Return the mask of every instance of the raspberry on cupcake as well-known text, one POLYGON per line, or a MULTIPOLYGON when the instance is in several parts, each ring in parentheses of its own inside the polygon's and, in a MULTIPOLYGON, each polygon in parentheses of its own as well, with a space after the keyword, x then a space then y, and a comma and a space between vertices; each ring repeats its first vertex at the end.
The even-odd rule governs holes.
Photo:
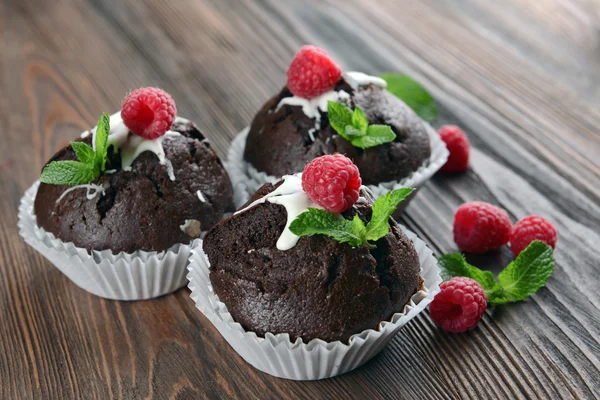
POLYGON ((288 333, 292 341, 299 337, 306 342, 316 339, 347 342, 352 335, 377 327, 381 322, 402 311, 411 298, 422 286, 419 259, 412 242, 390 216, 400 202, 410 193, 412 189, 403 189, 388 193, 374 203, 367 190, 361 186, 361 178, 355 165, 347 157, 337 154, 323 156, 312 161, 301 174, 288 175, 275 184, 265 184, 244 207, 209 231, 203 241, 203 248, 210 262, 210 279, 214 291, 226 305, 233 318, 247 330, 258 335, 288 333))
POLYGON ((340 153, 350 158, 360 169, 364 185, 372 185, 397 182, 407 177, 424 165, 431 155, 431 150, 428 127, 404 102, 386 90, 386 80, 356 72, 343 72, 324 50, 311 46, 303 46, 295 56, 289 67, 287 85, 263 106, 252 121, 246 141, 243 157, 253 175, 279 178, 284 175, 300 172, 306 163, 322 155, 340 153))
MULTIPOLYGON (((33 210, 37 229, 67 245, 69 243, 93 256, 94 252, 107 251, 112 254, 111 259, 139 257, 146 260, 154 255, 164 262, 173 263, 171 253, 182 254, 183 249, 190 250, 188 245, 220 220, 226 212, 233 210, 231 182, 218 157, 204 136, 193 122, 177 116, 175 103, 169 94, 157 88, 141 88, 128 95, 120 112, 109 117, 104 113, 97 127, 82 134, 82 138, 57 152, 44 168, 33 204, 33 210)), ((172 275, 177 276, 179 287, 183 284, 184 264, 170 266, 172 275)), ((147 267, 145 273, 148 279, 153 278, 147 267)), ((109 286, 119 286, 121 282, 110 282, 109 286)), ((105 259, 96 257, 96 261, 104 264, 105 259)), ((126 292, 118 297, 130 297, 126 292)))

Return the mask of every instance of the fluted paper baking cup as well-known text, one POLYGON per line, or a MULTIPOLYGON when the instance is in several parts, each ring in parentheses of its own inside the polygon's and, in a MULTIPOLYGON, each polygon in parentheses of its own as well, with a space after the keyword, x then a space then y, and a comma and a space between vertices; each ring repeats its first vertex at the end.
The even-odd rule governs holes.
POLYGON ((209 277, 209 262, 201 247, 194 248, 190 258, 188 278, 191 297, 200 311, 204 314, 238 354, 254 367, 264 372, 277 377, 296 380, 315 380, 337 376, 359 367, 377 354, 407 322, 424 310, 438 292, 441 281, 437 261, 428 247, 413 233, 403 228, 404 232, 413 242, 419 257, 421 269, 421 275, 424 280, 424 289, 414 294, 401 313, 395 313, 390 320, 381 322, 377 330, 369 329, 350 337, 348 345, 339 341, 331 342, 315 339, 305 344, 299 337, 295 342, 291 342, 288 334, 274 334, 268 333, 263 337, 259 337, 253 332, 244 330, 240 324, 234 321, 225 304, 220 302, 212 287, 209 277))
POLYGON ((131 253, 120 253, 114 254, 109 250, 89 252, 85 249, 77 247, 71 242, 64 242, 37 225, 33 209, 33 203, 39 184, 38 180, 25 194, 21 200, 19 208, 19 233, 27 243, 39 252, 80 288, 100 297, 118 300, 134 300, 149 299, 173 292, 186 285, 186 267, 193 247, 201 247, 202 239, 196 239, 190 244, 177 244, 165 251, 157 252, 138 251, 131 253))
MULTIPOLYGON (((402 180, 380 183, 377 185, 368 185, 376 198, 388 191, 404 187, 410 187, 418 189, 440 169, 447 161, 449 154, 445 144, 439 135, 430 124, 423 122, 427 130, 430 139, 431 153, 430 157, 425 161, 421 167, 402 180)), ((247 189, 246 199, 266 182, 274 183, 281 178, 272 176, 258 170, 244 159, 244 152, 247 138, 249 131, 249 126, 238 134, 231 143, 226 163, 226 167, 231 177, 234 186, 241 185, 247 189)))

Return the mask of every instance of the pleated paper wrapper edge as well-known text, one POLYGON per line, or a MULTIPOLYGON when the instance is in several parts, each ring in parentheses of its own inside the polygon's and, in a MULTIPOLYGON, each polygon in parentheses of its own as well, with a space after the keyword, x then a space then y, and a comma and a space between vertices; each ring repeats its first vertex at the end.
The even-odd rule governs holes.
POLYGON ((267 333, 264 338, 258 336, 253 332, 245 331, 242 326, 234 321, 225 304, 219 301, 213 290, 209 277, 209 262, 201 247, 194 248, 188 268, 188 286, 191 291, 191 296, 197 307, 242 358, 254 367, 264 372, 277 377, 295 380, 317 380, 337 376, 358 368, 377 354, 405 324, 424 310, 438 292, 441 281, 437 261, 426 244, 413 233, 403 228, 408 237, 412 240, 419 257, 421 269, 421 275, 424 280, 424 289, 414 294, 402 312, 394 314, 389 321, 382 321, 377 330, 370 329, 354 335, 350 338, 349 345, 339 341, 327 342, 317 339, 304 343, 301 339, 291 342, 288 334, 275 334, 267 333))
POLYGON ((77 247, 71 242, 64 242, 37 225, 33 209, 33 204, 40 181, 36 181, 25 193, 20 203, 18 218, 19 233, 26 242, 46 258, 57 268, 79 287, 95 295, 105 298, 119 300, 139 300, 153 298, 176 291, 186 284, 186 268, 193 247, 201 247, 202 239, 196 239, 189 244, 177 244, 165 251, 157 252, 138 251, 131 253, 112 254, 111 250, 95 251, 90 254, 86 249, 77 247))

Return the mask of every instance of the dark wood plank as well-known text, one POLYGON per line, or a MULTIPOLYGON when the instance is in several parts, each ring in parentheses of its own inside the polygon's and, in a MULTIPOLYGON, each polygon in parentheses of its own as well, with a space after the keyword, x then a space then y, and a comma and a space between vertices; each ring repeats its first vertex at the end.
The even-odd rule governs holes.
MULTIPOLYGON (((600 241, 600 122, 597 57, 598 3, 590 0, 568 5, 560 0, 488 2, 474 0, 420 1, 199 1, 191 2, 53 1, 29 0, 0 4, 2 43, 0 63, 0 127, 3 143, 0 149, 0 380, 0 398, 189 398, 196 397, 219 398, 593 398, 600 392, 600 298, 598 292, 600 257, 592 250, 600 241), (45 159, 95 121, 100 111, 115 111, 127 90, 146 85, 160 85, 175 97, 181 114, 198 121, 223 156, 232 137, 250 121, 254 113, 284 83, 286 66, 297 48, 305 42, 325 46, 344 67, 369 72, 404 71, 421 80, 439 101, 443 113, 437 124, 457 123, 465 128, 475 148, 470 172, 461 176, 437 176, 424 187, 403 217, 403 222, 427 241, 437 254, 455 250, 451 232, 452 215, 457 205, 466 200, 485 200, 504 206, 514 219, 536 212, 554 220, 560 232, 556 270, 547 287, 525 302, 488 311, 477 330, 460 336, 439 332, 425 312, 409 325, 367 366, 341 377, 318 382, 292 382, 273 378, 248 367, 195 309, 186 289, 153 301, 116 302, 99 299, 79 289, 18 238, 15 213, 22 192, 35 180, 45 159)), ((507 249, 475 261, 496 271, 511 258, 507 249)))

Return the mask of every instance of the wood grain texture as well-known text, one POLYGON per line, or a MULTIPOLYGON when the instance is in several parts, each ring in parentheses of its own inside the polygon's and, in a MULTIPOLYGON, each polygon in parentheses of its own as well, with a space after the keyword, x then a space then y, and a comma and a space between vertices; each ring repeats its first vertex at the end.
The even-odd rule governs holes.
MULTIPOLYGON (((554 398, 598 398, 600 391, 600 256, 596 250, 600 240, 600 1, 522 0, 323 1, 233 0, 160 1, 79 0, 67 1, 22 0, 0 2, 0 135, 0 399, 77 398, 119 399, 140 398, 554 398), (323 46, 346 68, 371 72, 406 71, 426 85, 439 103, 442 113, 436 124, 455 123, 465 128, 474 147, 470 172, 460 176, 438 175, 420 191, 401 220, 439 254, 456 250, 450 230, 455 207, 467 200, 485 200, 505 207, 514 220, 534 212, 547 217, 557 225, 560 236, 556 253, 557 267, 547 286, 522 303, 489 310, 475 331, 457 336, 440 332, 425 312, 408 325, 379 356, 362 368, 341 377, 318 382, 293 382, 273 378, 249 367, 194 308, 187 289, 153 301, 117 302, 97 298, 79 289, 18 237, 16 211, 21 195, 37 177, 44 162, 58 149, 95 122, 101 111, 115 111, 128 89, 155 84, 168 90, 176 100, 180 114, 198 122, 222 156, 234 134, 246 126, 260 106, 283 85, 287 66, 295 51, 305 42, 323 46)), ((509 249, 471 260, 496 272, 510 260, 509 249)))

